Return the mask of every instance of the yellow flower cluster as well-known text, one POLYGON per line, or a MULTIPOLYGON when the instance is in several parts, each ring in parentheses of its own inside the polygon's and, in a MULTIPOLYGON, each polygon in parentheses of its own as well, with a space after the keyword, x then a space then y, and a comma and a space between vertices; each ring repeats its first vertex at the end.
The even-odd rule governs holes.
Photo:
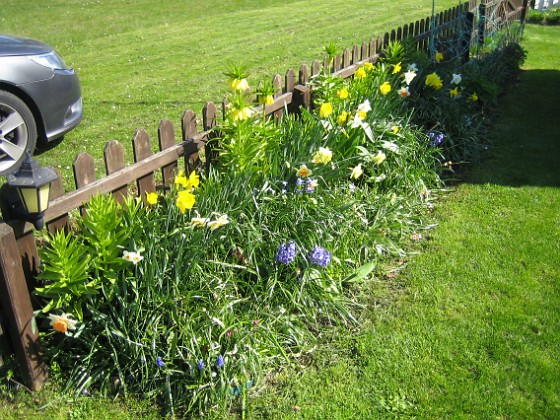
POLYGON ((198 176, 195 171, 192 171, 188 178, 185 176, 184 171, 181 170, 174 179, 175 187, 179 192, 177 193, 176 204, 179 209, 181 213, 185 213, 187 209, 192 209, 196 201, 195 195, 191 192, 195 189, 198 188, 200 181, 198 176))
POLYGON ((322 118, 326 118, 332 114, 333 113, 333 109, 331 104, 328 102, 324 102, 326 103, 321 104, 319 112, 320 117, 322 118))
POLYGON ((442 89, 443 83, 440 77, 435 72, 430 74, 426 77, 425 83, 427 87, 428 85, 436 90, 442 89))

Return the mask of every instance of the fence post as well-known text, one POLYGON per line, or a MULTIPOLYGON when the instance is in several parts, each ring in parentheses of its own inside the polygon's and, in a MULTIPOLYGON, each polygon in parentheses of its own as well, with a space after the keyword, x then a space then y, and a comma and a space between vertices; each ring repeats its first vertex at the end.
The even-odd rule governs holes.
POLYGON ((47 376, 47 369, 42 360, 39 342, 39 334, 37 329, 34 325, 34 314, 18 247, 13 229, 5 223, 0 223, 0 303, 6 317, 12 346, 21 368, 21 373, 26 386, 34 390, 40 390, 47 376))
POLYGON ((485 4, 481 2, 478 8, 479 10, 478 32, 478 46, 481 47, 484 45, 485 34, 486 20, 486 8, 485 4))

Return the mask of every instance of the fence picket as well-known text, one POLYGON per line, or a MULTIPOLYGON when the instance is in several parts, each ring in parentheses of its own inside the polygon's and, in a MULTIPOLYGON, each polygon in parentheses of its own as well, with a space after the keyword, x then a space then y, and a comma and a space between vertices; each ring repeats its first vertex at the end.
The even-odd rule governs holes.
MULTIPOLYGON (((133 146, 134 158, 135 162, 139 162, 150 157, 152 154, 149 135, 145 129, 137 129, 132 140, 133 146)), ((156 188, 154 174, 152 172, 137 179, 138 195, 145 203, 148 193, 155 192, 156 188)))
MULTIPOLYGON (((61 230, 68 234, 69 230, 69 215, 66 213, 54 219, 47 224, 47 229, 51 234, 61 230)), ((64 195, 64 189, 62 181, 62 177, 60 171, 56 168, 52 168, 56 172, 57 176, 56 180, 51 183, 51 187, 50 198, 51 201, 55 199, 64 195)))
MULTIPOLYGON (((124 149, 121 143, 115 140, 112 140, 106 144, 104 151, 105 166, 107 175, 115 172, 125 167, 124 149)), ((122 204, 128 193, 128 186, 124 185, 111 192, 113 196, 118 203, 122 204)))
MULTIPOLYGON (((176 144, 175 135, 175 130, 173 125, 171 121, 167 119, 163 119, 160 123, 158 127, 158 134, 159 150, 162 151, 171 147, 176 144)), ((177 161, 162 167, 162 181, 164 190, 170 188, 173 182, 177 169, 177 161)))
MULTIPOLYGON (((95 181, 96 180, 95 169, 95 164, 94 160, 92 156, 85 152, 82 152, 78 154, 73 163, 73 168, 76 188, 79 189, 95 181)), ((86 210, 84 206, 80 206, 80 211, 83 217, 86 215, 86 210)))

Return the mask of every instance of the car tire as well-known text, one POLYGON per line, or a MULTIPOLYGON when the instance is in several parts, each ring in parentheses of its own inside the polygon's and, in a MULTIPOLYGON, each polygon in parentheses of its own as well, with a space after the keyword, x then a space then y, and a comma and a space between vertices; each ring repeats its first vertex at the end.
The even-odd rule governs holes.
POLYGON ((34 152, 37 140, 37 126, 33 115, 28 106, 18 97, 10 92, 0 90, 0 175, 4 175, 16 171, 26 156, 26 151, 30 150, 32 154, 34 152))

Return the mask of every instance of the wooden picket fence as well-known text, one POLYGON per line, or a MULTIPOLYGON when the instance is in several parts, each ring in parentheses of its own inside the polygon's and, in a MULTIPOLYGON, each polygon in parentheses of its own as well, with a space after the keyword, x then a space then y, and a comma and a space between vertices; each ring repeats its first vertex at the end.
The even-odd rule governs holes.
MULTIPOLYGON (((70 213, 79 209, 95 195, 110 193, 119 201, 131 193, 145 199, 148 192, 169 188, 178 169, 190 170, 198 166, 210 164, 213 154, 208 148, 208 141, 213 135, 212 129, 218 125, 218 120, 223 118, 215 104, 207 102, 202 113, 202 132, 197 126, 195 112, 188 110, 182 114, 180 142, 171 120, 162 120, 158 128, 159 153, 152 153, 151 139, 145 129, 135 131, 133 138, 134 163, 127 165, 122 144, 116 141, 109 141, 104 149, 105 176, 97 180, 94 158, 85 152, 77 155, 73 165, 76 189, 65 194, 60 175, 52 184, 51 201, 44 220, 49 231, 70 230, 70 213), (201 150, 205 150, 205 164, 200 160, 201 150)), ((376 63, 379 52, 391 41, 413 38, 419 49, 427 49, 430 41, 436 39, 453 39, 466 31, 469 42, 475 42, 480 36, 480 27, 473 18, 481 7, 499 14, 502 24, 524 17, 527 0, 485 0, 479 6, 476 0, 470 0, 463 4, 436 15, 433 22, 430 17, 403 26, 371 40, 347 49, 332 60, 316 61, 309 67, 303 64, 297 73, 290 68, 284 76, 276 75, 273 79, 276 93, 274 104, 265 107, 264 113, 280 119, 285 112, 296 113, 302 108, 312 108, 312 92, 308 84, 311 77, 323 71, 350 78, 358 68, 367 62, 376 63), (465 15, 470 16, 469 27, 464 27, 465 15)), ((31 293, 39 267, 38 246, 30 224, 14 220, 7 220, 4 197, 2 199, 4 219, 0 225, 0 367, 2 364, 2 354, 15 354, 20 364, 22 381, 31 389, 40 389, 47 376, 47 368, 42 360, 38 332, 33 323, 34 297, 31 293)))

